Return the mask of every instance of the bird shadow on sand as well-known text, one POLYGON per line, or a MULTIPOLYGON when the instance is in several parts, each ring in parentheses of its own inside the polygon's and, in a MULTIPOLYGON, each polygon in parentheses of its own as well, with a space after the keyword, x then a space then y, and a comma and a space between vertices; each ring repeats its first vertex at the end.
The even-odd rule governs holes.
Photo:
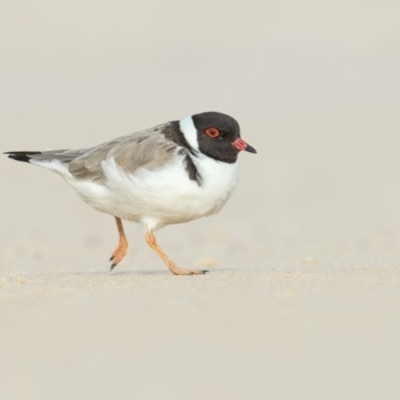
POLYGON ((124 275, 163 275, 168 273, 168 271, 146 271, 142 270, 136 271, 138 270, 124 271, 86 271, 83 270, 79 271, 75 271, 51 272, 35 273, 36 276, 58 275, 59 276, 82 276, 102 277, 102 276, 106 277, 110 277, 124 275))
MULTIPOLYGON (((167 270, 164 271, 160 270, 147 270, 141 269, 141 270, 119 271, 114 271, 109 274, 114 275, 136 275, 134 274, 141 275, 167 275, 176 276, 172 274, 167 270)), ((215 268, 211 269, 203 268, 196 268, 194 269, 207 270, 206 276, 207 275, 212 275, 213 273, 220 272, 231 272, 235 270, 235 268, 223 267, 225 268, 215 268)), ((194 276, 192 275, 187 275, 190 276, 194 276)))
POLYGON ((126 275, 165 275, 170 274, 169 271, 155 270, 131 270, 127 271, 115 271, 109 272, 110 277, 111 276, 126 275))
MULTIPOLYGON (((50 275, 54 277, 54 276, 65 277, 69 276, 82 277, 94 277, 98 278, 100 277, 109 278, 121 276, 167 276, 176 277, 167 270, 139 269, 133 269, 131 270, 115 270, 111 271, 103 270, 96 271, 90 270, 61 271, 47 272, 35 272, 32 274, 27 274, 28 276, 30 275, 43 278, 50 275)), ((222 272, 231 272, 236 270, 236 268, 222 267, 224 268, 218 268, 208 269, 207 276, 211 276, 215 273, 222 272)), ((192 275, 187 275, 192 277, 192 275)))

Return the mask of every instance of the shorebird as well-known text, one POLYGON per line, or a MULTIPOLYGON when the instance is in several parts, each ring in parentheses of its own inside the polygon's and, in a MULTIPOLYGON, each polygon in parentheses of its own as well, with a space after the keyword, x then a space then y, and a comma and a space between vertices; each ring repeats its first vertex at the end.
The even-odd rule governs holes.
POLYGON ((216 112, 204 112, 166 123, 103 143, 95 147, 78 150, 30 151, 5 152, 10 158, 40 166, 60 174, 85 202, 97 210, 111 215, 115 217, 119 235, 119 242, 110 259, 112 270, 126 255, 128 244, 121 220, 127 220, 139 223, 145 227, 145 240, 175 275, 197 275, 206 273, 206 270, 184 269, 177 266, 165 253, 158 244, 153 232, 165 225, 183 223, 220 212, 238 182, 238 155, 241 150, 256 154, 256 150, 241 139, 239 123, 230 116, 216 112))

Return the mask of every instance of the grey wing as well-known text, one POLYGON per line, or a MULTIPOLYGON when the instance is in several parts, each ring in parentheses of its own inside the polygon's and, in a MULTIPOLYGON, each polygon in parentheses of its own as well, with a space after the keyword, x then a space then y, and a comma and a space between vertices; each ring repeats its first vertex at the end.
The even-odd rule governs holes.
POLYGON ((124 137, 119 138, 82 152, 74 158, 68 164, 69 172, 75 177, 79 179, 88 179, 96 181, 103 179, 102 162, 113 157, 118 166, 123 170, 131 174, 140 167, 152 170, 168 163, 172 158, 176 152, 178 145, 153 130, 146 130, 124 137))

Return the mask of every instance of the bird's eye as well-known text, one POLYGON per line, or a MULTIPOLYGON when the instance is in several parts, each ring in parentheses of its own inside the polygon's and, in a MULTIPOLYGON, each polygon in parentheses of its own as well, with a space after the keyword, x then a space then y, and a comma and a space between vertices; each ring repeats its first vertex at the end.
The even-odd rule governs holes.
POLYGON ((215 138, 219 136, 220 136, 220 131, 216 128, 212 127, 205 129, 205 133, 211 138, 215 138))

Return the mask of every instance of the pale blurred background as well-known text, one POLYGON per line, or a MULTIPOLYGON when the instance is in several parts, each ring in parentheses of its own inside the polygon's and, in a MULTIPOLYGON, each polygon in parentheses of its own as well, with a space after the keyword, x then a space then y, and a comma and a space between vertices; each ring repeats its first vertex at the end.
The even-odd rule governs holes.
POLYGON ((184 225, 168 227, 158 233, 160 243, 176 262, 187 267, 205 265, 213 271, 204 278, 173 278, 144 243, 140 226, 128 225, 131 252, 115 273, 109 276, 107 260, 118 239, 113 219, 89 209, 56 174, 1 157, 0 284, 3 352, 0 377, 5 398, 186 398, 355 399, 398 398, 400 311, 400 118, 400 4, 396 1, 201 1, 3 1, 0 6, 0 151, 88 147, 131 132, 201 111, 220 111, 234 116, 242 127, 242 137, 258 150, 258 155, 241 154, 241 179, 233 197, 219 216, 184 225))

